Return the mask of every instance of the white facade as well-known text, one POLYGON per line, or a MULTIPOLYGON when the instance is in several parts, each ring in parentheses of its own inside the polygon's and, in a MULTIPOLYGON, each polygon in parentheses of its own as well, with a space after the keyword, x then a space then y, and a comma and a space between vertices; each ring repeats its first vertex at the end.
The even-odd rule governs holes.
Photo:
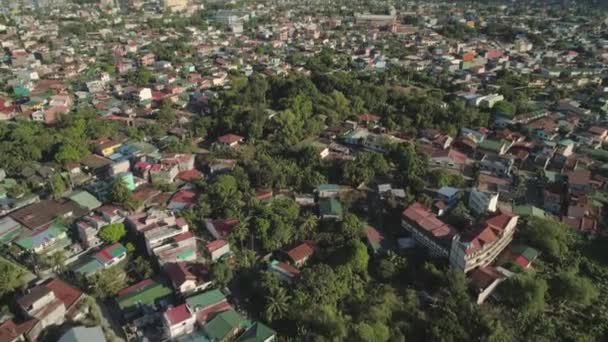
POLYGON ((488 212, 496 212, 499 196, 498 192, 481 191, 476 188, 472 188, 469 195, 468 208, 478 215, 488 212))

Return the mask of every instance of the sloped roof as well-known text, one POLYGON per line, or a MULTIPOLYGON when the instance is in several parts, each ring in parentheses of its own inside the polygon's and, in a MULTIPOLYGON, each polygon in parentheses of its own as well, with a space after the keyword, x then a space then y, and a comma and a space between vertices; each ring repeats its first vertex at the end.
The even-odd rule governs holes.
POLYGON ((157 300, 170 296, 172 294, 172 290, 168 287, 164 285, 148 279, 141 282, 133 286, 123 290, 118 295, 118 299, 119 307, 124 310, 137 305, 155 306, 157 300))
POLYGON ((306 241, 292 249, 287 252, 288 255, 292 261, 297 262, 301 260, 311 256, 314 252, 316 248, 315 244, 311 241, 306 241))
POLYGON ((214 340, 222 341, 235 330, 240 328, 245 321, 242 316, 232 309, 219 313, 205 325, 204 329, 209 337, 214 340))
POLYGON ((263 342, 267 341, 271 337, 276 335, 276 332, 267 326, 259 322, 256 322, 248 329, 238 338, 237 338, 236 342, 263 342))
POLYGON ((194 311, 198 311, 212 305, 226 300, 226 296, 218 289, 208 291, 186 298, 186 303, 190 309, 194 311))

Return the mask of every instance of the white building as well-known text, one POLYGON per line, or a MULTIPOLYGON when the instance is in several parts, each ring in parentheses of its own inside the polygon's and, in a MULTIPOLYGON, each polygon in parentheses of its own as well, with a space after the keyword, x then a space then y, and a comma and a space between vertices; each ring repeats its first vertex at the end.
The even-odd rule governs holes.
POLYGON ((484 191, 480 190, 476 188, 472 188, 469 194, 469 200, 468 205, 469 209, 473 211, 477 215, 479 215, 488 212, 495 212, 497 209, 497 207, 499 196, 498 192, 484 191))

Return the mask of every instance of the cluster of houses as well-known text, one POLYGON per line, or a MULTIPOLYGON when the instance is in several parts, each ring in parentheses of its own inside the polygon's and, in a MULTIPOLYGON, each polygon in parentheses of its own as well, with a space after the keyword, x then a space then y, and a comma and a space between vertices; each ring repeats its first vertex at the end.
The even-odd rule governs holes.
MULTIPOLYGON (((71 164, 34 163, 16 174, 7 174, 0 164, 0 242, 7 246, 1 254, 10 262, 21 263, 45 279, 31 284, 15 301, 19 312, 0 321, 0 341, 35 340, 46 327, 79 320, 88 313, 82 292, 54 275, 42 261, 62 253, 69 274, 86 280, 112 267, 125 267, 132 255, 126 243, 107 243, 99 235, 105 226, 123 224, 132 240, 161 273, 153 279, 144 279, 120 291, 114 301, 133 338, 145 336, 141 327, 156 325, 168 340, 271 341, 276 333, 262 323, 246 319, 225 289, 218 289, 209 272, 214 263, 233 258, 228 237, 240 222, 233 218, 206 218, 202 232, 194 232, 180 212, 197 206, 200 193, 195 182, 235 169, 238 159, 214 158, 199 166, 196 153, 164 153, 164 145, 190 138, 184 128, 197 116, 209 115, 212 100, 231 85, 231 73, 274 75, 311 72, 292 58, 294 50, 308 57, 327 49, 350 56, 350 67, 365 72, 382 72, 393 65, 434 75, 449 74, 449 81, 460 89, 446 95, 492 117, 487 127, 467 127, 450 134, 434 129, 422 129, 414 136, 386 129, 379 114, 366 112, 323 131, 321 135, 300 144, 314 146, 323 160, 352 160, 361 149, 384 154, 390 144, 412 142, 418 152, 429 156, 429 168, 464 175, 473 186, 432 188, 433 203, 411 202, 401 215, 404 237, 397 242, 401 249, 418 245, 469 275, 481 304, 511 272, 505 265, 513 263, 527 269, 539 253, 528 246, 511 243, 519 221, 531 217, 552 218, 591 238, 603 235, 606 175, 608 128, 608 89, 603 83, 605 69, 593 61, 608 61, 608 40, 594 33, 608 24, 582 20, 548 21, 544 46, 533 42, 539 31, 519 22, 521 33, 508 44, 477 36, 463 41, 440 34, 447 25, 461 25, 475 31, 506 19, 507 6, 498 6, 498 13, 474 13, 450 4, 447 17, 434 4, 420 4, 413 13, 391 8, 385 13, 370 13, 357 4, 347 16, 310 16, 308 5, 297 3, 282 9, 260 4, 214 10, 206 25, 188 24, 182 31, 164 11, 192 14, 205 8, 200 0, 124 1, 101 0, 98 8, 64 1, 0 1, 0 11, 8 20, 0 21, 0 121, 28 120, 50 125, 82 106, 93 108, 98 120, 117 122, 127 127, 153 123, 162 103, 176 108, 177 120, 162 139, 148 140, 104 137, 91 142, 92 153, 71 164), (501 87, 500 79, 505 72, 527 77, 527 88, 541 92, 529 104, 532 109, 515 113, 498 110, 509 97, 501 87), (20 183, 43 188, 57 174, 68 181, 68 190, 58 199, 20 189, 20 183), (111 201, 112 185, 117 179, 124 183, 139 207, 129 210, 111 201), (462 203, 477 219, 463 227, 452 227, 447 218, 462 203), (187 41, 169 54, 159 51, 157 42, 187 41), (96 24, 75 35, 65 32, 82 21, 96 24), (32 7, 47 10, 51 16, 33 16, 32 7), (572 42, 562 49, 553 48, 560 39, 572 42), (144 72, 153 73, 154 82, 142 81, 144 72), (151 29, 150 22, 160 22, 167 29, 151 29), (566 93, 555 101, 549 96, 556 92, 566 93)), ((321 220, 341 220, 345 212, 339 195, 352 189, 338 184, 321 184, 314 194, 291 194, 301 207, 314 208, 321 220)), ((287 282, 297 281, 300 271, 318 248, 312 241, 302 241, 269 260, 268 270, 287 282)), ((374 253, 388 248, 382 230, 367 226, 364 236, 374 253)), ((247 142, 234 132, 220 136, 213 144, 231 150, 247 142)), ((379 197, 406 198, 405 190, 390 184, 378 184, 379 197)), ((273 190, 258 189, 256 196, 262 201, 274 197, 273 190)), ((88 336, 85 330, 70 330, 70 336, 88 336)))

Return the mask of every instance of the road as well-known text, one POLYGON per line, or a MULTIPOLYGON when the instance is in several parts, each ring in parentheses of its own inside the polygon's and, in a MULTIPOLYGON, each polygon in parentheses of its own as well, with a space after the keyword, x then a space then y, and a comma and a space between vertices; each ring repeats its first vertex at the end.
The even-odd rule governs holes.
POLYGON ((101 321, 102 325, 106 327, 111 329, 114 333, 115 339, 116 342, 122 342, 126 341, 122 326, 114 317, 116 317, 117 313, 113 312, 112 308, 105 303, 98 299, 95 299, 101 312, 101 321))

